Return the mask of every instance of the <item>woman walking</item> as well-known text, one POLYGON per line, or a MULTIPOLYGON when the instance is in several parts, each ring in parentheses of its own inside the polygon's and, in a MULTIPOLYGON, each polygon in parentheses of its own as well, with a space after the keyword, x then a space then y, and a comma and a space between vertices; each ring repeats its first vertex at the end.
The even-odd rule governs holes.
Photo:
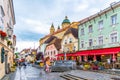
POLYGON ((47 57, 45 63, 45 70, 46 72, 50 72, 50 65, 51 67, 50 59, 51 58, 47 57))

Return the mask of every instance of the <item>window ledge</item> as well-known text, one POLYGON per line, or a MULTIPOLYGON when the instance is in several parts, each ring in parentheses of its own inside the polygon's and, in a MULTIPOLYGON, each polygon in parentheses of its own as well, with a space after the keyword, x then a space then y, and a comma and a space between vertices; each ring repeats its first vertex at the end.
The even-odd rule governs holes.
POLYGON ((117 24, 112 24, 109 26, 113 27, 116 27, 119 23, 115 23, 117 24))

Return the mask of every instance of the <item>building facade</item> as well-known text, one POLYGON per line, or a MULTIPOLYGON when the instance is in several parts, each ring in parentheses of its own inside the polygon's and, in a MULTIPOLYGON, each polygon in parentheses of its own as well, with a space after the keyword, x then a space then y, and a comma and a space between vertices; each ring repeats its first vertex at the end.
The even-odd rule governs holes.
POLYGON ((58 28, 55 32, 55 28, 53 22, 50 28, 50 33, 39 40, 40 46, 40 53, 41 51, 44 55, 45 51, 44 53, 46 47, 48 43, 45 42, 52 36, 54 36, 60 39, 62 39, 63 36, 65 32, 70 26, 69 27, 70 23, 70 22, 67 16, 66 16, 64 20, 63 19, 61 26, 62 24, 62 28, 61 29, 59 25, 58 28))
POLYGON ((46 47, 45 51, 45 55, 43 56, 48 57, 49 56, 51 60, 51 61, 56 60, 57 60, 57 56, 55 56, 59 54, 57 53, 61 53, 61 46, 60 42, 61 44, 61 39, 55 38, 54 40, 49 43, 46 47))
POLYGON ((16 43, 16 38, 15 34, 13 37, 13 33, 15 21, 14 9, 13 5, 13 1, 11 0, 0 0, 0 79, 4 77, 2 76, 5 76, 5 74, 9 73, 11 65, 12 66, 13 66, 14 52, 15 47, 16 43))
POLYGON ((79 38, 79 42, 78 44, 79 50, 78 54, 84 59, 81 59, 85 61, 92 60, 96 60, 103 61, 101 60, 106 61, 108 59, 115 61, 116 61, 117 57, 117 53, 118 54, 120 50, 119 51, 120 45, 120 2, 112 4, 111 3, 110 7, 107 8, 99 12, 98 13, 84 19, 80 21, 79 28, 79 34, 78 32, 79 38), (84 55, 83 53, 84 51, 84 55))

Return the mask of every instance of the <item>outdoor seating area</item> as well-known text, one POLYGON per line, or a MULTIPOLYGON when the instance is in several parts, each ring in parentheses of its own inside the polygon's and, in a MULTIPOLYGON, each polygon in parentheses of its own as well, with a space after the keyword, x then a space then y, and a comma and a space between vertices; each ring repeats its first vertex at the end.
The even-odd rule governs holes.
POLYGON ((115 63, 108 64, 107 62, 100 62, 96 61, 94 62, 85 62, 79 63, 78 68, 77 66, 78 69, 87 70, 99 70, 110 69, 114 69, 112 68, 116 69, 120 69, 120 63, 115 62, 115 63))

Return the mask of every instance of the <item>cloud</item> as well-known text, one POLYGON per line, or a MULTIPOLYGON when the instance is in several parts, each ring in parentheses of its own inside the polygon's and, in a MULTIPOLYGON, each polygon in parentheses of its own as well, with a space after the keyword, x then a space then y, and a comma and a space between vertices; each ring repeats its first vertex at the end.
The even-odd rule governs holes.
POLYGON ((49 33, 49 31, 50 25, 49 25, 38 20, 29 19, 21 18, 22 21, 26 24, 28 25, 26 27, 28 31, 36 33, 43 34, 45 35, 49 33))
POLYGON ((88 1, 84 0, 83 0, 80 2, 76 3, 76 6, 74 8, 75 12, 81 12, 87 9, 89 5, 88 1))
POLYGON ((18 50, 15 52, 19 52, 23 49, 26 49, 28 48, 35 49, 33 48, 37 49, 39 45, 39 42, 37 41, 33 41, 27 40, 29 41, 25 41, 21 40, 23 41, 18 41, 16 47, 18 50))
POLYGON ((74 21, 80 21, 80 20, 96 13, 103 9, 107 8, 110 4, 111 3, 115 1, 120 1, 118 0, 51 0, 32 0, 13 0, 15 5, 14 6, 16 18, 16 22, 15 31, 14 31, 17 36, 17 46, 19 49, 23 49, 25 47, 33 47, 34 41, 37 45, 37 42, 39 42, 39 38, 40 38, 48 34, 49 34, 49 30, 51 26, 52 22, 53 22, 56 29, 58 25, 60 25, 66 15, 67 15, 71 22, 74 21))

